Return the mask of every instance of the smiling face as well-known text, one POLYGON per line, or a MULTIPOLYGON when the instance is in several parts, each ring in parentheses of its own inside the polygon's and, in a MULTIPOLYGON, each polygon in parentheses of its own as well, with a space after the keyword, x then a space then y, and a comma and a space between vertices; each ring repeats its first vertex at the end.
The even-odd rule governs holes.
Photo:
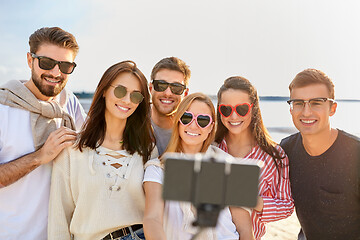
MULTIPOLYGON (((318 135, 331 130, 330 123, 330 116, 334 115, 336 111, 337 104, 327 101, 323 108, 317 109, 315 110, 310 108, 309 104, 305 104, 304 108, 300 111, 290 110, 292 117, 293 122, 295 126, 300 132, 303 136, 314 135, 318 135)), ((329 90, 327 89, 326 85, 322 84, 313 84, 303 87, 293 88, 290 94, 290 99, 295 99, 308 100, 314 98, 329 98, 330 96, 329 90)))
MULTIPOLYGON (((28 64, 31 69, 31 80, 28 86, 37 98, 43 100, 47 100, 59 94, 65 86, 68 80, 69 74, 65 74, 61 72, 57 64, 53 69, 49 70, 44 70, 39 67, 39 59, 32 57, 29 52, 27 55, 28 64)), ((43 56, 51 58, 58 61, 62 61, 73 62, 74 58, 74 54, 72 50, 61 47, 51 44, 41 44, 38 50, 35 54, 38 56, 43 56)))
MULTIPOLYGON (((183 97, 187 95, 188 89, 185 90, 181 95, 177 95, 172 93, 169 86, 164 92, 158 92, 154 90, 152 83, 150 83, 149 86, 150 91, 151 91, 153 107, 154 112, 161 115, 170 115, 174 113, 178 107, 183 97)), ((163 80, 169 83, 177 83, 184 84, 184 76, 181 72, 173 70, 165 69, 160 69, 156 74, 154 80, 163 80)))
POLYGON ((125 120, 135 111, 139 104, 133 103, 130 99, 130 93, 134 91, 141 92, 141 87, 139 79, 133 74, 128 72, 121 72, 115 79, 104 93, 103 95, 105 99, 106 108, 105 113, 105 118, 107 122, 110 119, 118 119, 125 120), (124 86, 127 90, 126 95, 122 98, 117 98, 114 93, 114 87, 119 85, 124 86))
MULTIPOLYGON (((235 134, 233 135, 241 134, 247 131, 251 131, 249 127, 249 126, 251 122, 252 112, 252 108, 251 108, 249 113, 244 117, 240 116, 235 112, 237 111, 233 111, 231 115, 227 118, 221 115, 221 121, 226 128, 228 129, 230 135, 231 134, 235 134)), ((247 103, 251 106, 251 102, 248 93, 244 91, 240 90, 233 89, 229 89, 225 91, 224 91, 221 96, 221 100, 219 104, 229 105, 234 107, 235 106, 239 104, 247 103)))
MULTIPOLYGON (((181 139, 181 144, 183 149, 185 153, 194 153, 199 152, 205 140, 206 140, 213 129, 214 125, 213 123, 208 126, 204 128, 199 127, 195 119, 189 124, 185 126, 179 122, 179 135, 181 139)), ((195 117, 199 114, 209 115, 212 116, 211 108, 205 103, 201 101, 195 100, 186 111, 192 113, 195 117)))

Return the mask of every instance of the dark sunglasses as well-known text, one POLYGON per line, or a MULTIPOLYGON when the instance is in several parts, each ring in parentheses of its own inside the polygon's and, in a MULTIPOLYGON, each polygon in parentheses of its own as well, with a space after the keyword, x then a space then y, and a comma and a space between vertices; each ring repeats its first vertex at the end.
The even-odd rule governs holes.
POLYGON ((234 111, 240 116, 243 117, 247 116, 250 111, 251 107, 252 109, 253 104, 250 105, 249 103, 244 103, 234 106, 221 104, 218 109, 221 115, 226 118, 230 116, 234 111))
POLYGON ((179 122, 185 126, 191 124, 196 118, 196 121, 197 125, 201 128, 205 128, 209 126, 212 122, 212 118, 210 115, 206 114, 199 114, 194 117, 194 114, 191 112, 186 111, 181 117, 179 122))
MULTIPOLYGON (((114 87, 114 95, 118 98, 120 99, 126 96, 127 92, 127 88, 121 85, 116 86, 110 85, 110 86, 114 87)), ((142 102, 144 98, 144 97, 141 93, 137 91, 134 91, 130 93, 130 99, 134 104, 138 104, 142 102)))
POLYGON ((186 86, 182 84, 178 83, 169 83, 163 80, 153 80, 152 83, 154 87, 154 90, 158 92, 164 92, 170 85, 170 89, 173 94, 180 95, 183 93, 186 88, 186 86))
POLYGON ((65 74, 71 74, 74 70, 76 66, 76 63, 74 62, 61 61, 57 61, 51 58, 43 56, 37 56, 36 54, 32 53, 31 52, 31 56, 38 59, 38 64, 41 69, 45 70, 49 70, 53 69, 56 65, 58 65, 61 72, 65 74))

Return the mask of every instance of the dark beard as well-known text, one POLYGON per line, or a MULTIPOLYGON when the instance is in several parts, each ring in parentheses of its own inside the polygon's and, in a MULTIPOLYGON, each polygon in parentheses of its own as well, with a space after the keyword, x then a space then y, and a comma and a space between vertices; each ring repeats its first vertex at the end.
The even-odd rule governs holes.
POLYGON ((62 77, 53 77, 52 75, 44 74, 41 75, 40 78, 33 72, 32 73, 32 80, 40 92, 45 96, 50 97, 54 97, 58 95, 63 89, 65 87, 66 83, 62 77), (60 85, 56 86, 43 85, 41 80, 46 81, 44 78, 48 78, 53 78, 57 80, 60 80, 60 85))

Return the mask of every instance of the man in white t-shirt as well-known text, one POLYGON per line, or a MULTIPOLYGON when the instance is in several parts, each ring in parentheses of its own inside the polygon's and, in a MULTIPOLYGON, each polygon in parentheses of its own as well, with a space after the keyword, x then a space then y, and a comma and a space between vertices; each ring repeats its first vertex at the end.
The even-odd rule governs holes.
POLYGON ((156 145, 160 155, 163 153, 167 146, 171 136, 173 124, 173 116, 182 100, 188 93, 188 83, 191 75, 191 71, 184 61, 176 57, 169 57, 162 59, 153 67, 151 75, 151 82, 149 87, 152 97, 151 122, 153 127, 156 140, 156 145))
POLYGON ((37 29, 29 38, 30 51, 27 55, 28 66, 31 70, 31 78, 27 81, 15 81, 9 82, 0 88, 0 98, 2 102, 0 108, 0 239, 15 240, 21 239, 34 240, 47 239, 47 223, 51 168, 51 162, 64 148, 73 144, 76 138, 75 129, 79 130, 85 119, 84 111, 74 94, 64 89, 70 75, 76 66, 74 60, 77 54, 79 47, 73 35, 57 27, 37 29), (55 119, 44 115, 47 106, 57 114, 55 119), (39 136, 39 132, 43 132, 51 123, 53 127, 53 132, 45 134, 39 136), (64 121, 65 117, 71 120, 72 129, 65 127, 64 121), (8 86, 16 86, 15 90, 8 86))

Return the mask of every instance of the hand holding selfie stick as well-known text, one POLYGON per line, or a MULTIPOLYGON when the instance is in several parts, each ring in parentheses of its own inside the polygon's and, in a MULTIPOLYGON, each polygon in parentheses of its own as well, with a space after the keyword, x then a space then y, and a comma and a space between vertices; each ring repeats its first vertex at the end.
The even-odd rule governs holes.
MULTIPOLYGON (((234 157, 214 154, 210 156, 202 154, 189 155, 179 154, 169 154, 163 158, 166 158, 165 165, 163 196, 164 200, 173 200, 190 202, 196 207, 197 213, 196 219, 193 226, 199 226, 199 232, 208 227, 216 227, 217 220, 220 212, 225 206, 234 206, 253 207, 257 204, 258 188, 258 183, 260 168, 257 164, 237 164, 234 157)), ((192 238, 194 239, 201 233, 198 233, 192 238)))

